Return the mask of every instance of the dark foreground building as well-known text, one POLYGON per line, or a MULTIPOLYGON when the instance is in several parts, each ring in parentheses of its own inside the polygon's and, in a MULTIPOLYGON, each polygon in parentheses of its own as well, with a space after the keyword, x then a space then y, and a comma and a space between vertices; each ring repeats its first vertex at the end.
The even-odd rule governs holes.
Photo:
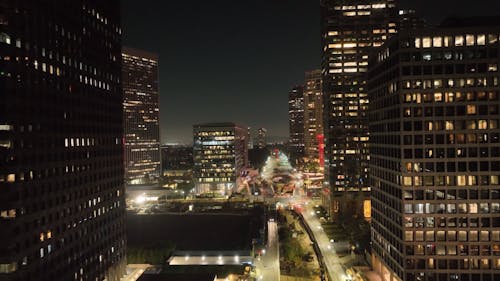
POLYGON ((500 151, 499 107, 500 18, 480 18, 476 19, 450 20, 438 28, 404 31, 385 44, 372 59, 368 88, 370 97, 370 175, 372 190, 372 236, 374 269, 382 274, 382 281, 487 281, 500 280, 500 151))
POLYGON ((1 0, 0 5, 0 262, 0 280, 38 280, 118 280, 125 268, 125 254, 122 121, 121 53, 120 1, 36 1, 1 0))

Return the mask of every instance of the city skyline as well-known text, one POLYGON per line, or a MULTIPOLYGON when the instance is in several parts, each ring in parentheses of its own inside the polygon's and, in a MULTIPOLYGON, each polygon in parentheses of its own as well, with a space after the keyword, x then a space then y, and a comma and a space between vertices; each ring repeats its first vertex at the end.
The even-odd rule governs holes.
MULTIPOLYGON (((255 128, 266 127, 270 135, 282 140, 288 139, 288 110, 287 105, 288 89, 302 83, 304 71, 319 68, 321 52, 319 1, 288 1, 284 10, 282 1, 255 1, 250 4, 231 1, 220 1, 208 4, 190 1, 146 1, 138 5, 136 1, 127 0, 122 2, 123 22, 123 40, 125 45, 158 53, 162 67, 160 71, 161 143, 191 143, 191 125, 203 122, 218 122, 230 120, 255 128), (196 83, 189 83, 194 73, 199 73, 196 83), (260 114, 254 114, 256 105, 260 108, 260 114), (266 99, 266 103, 260 103, 261 99, 266 99)), ((482 5, 468 6, 464 4, 457 7, 455 1, 446 0, 437 2, 428 0, 418 1, 403 0, 400 6, 404 9, 413 8, 431 24, 438 23, 448 16, 489 15, 500 9, 500 2, 492 0, 481 1, 482 5)))
POLYGON ((268 281, 285 280, 350 281, 500 281, 500 12, 499 0, 465 4, 465 1, 357 0, 312 0, 203 1, 93 1, 0 0, 0 239, 0 281, 268 281))

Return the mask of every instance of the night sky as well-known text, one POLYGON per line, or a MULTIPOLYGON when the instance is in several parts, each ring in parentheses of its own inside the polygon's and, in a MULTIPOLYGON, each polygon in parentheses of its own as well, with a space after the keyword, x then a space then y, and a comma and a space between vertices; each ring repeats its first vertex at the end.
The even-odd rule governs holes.
MULTIPOLYGON (((249 1, 223 0, 202 1, 198 0, 122 0, 123 45, 159 53, 160 59, 160 86, 161 142, 192 142, 192 125, 203 122, 232 121, 248 126, 255 130, 260 127, 267 128, 271 136, 285 140, 288 134, 287 98, 289 89, 294 85, 303 83, 304 71, 318 68, 320 63, 320 33, 319 0, 253 0, 249 1)), ((431 23, 438 23, 448 15, 483 15, 500 14, 500 0, 461 1, 453 0, 401 0, 402 8, 414 8, 431 23)))

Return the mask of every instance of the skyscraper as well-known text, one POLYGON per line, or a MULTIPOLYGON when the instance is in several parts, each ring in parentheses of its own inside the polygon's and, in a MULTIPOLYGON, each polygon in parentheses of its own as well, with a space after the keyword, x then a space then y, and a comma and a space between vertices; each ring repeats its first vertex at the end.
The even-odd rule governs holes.
POLYGON ((267 145, 267 129, 263 128, 259 128, 257 134, 257 147, 260 149, 262 149, 266 147, 267 145))
POLYGON ((324 150, 323 113, 322 79, 321 70, 314 70, 305 73, 305 83, 303 99, 304 109, 304 151, 306 156, 312 160, 320 162, 320 166, 323 166, 324 162, 324 150))
POLYGON ((290 154, 293 161, 299 158, 304 156, 304 90, 303 86, 295 86, 289 93, 288 103, 289 125, 289 146, 290 154))
POLYGON ((120 1, 102 1, 33 1, 1 1, 0 6, 0 93, 0 280, 118 280, 125 269, 124 195, 123 178, 123 130, 122 107, 120 1))
POLYGON ((500 143, 499 114, 500 18, 480 18, 474 19, 450 20, 438 28, 401 32, 380 48, 370 61, 369 83, 370 109, 370 179, 372 187, 372 222, 373 266, 381 275, 383 281, 395 280, 414 281, 481 281, 500 280, 500 143))
POLYGON ((212 192, 218 193, 221 195, 229 195, 236 187, 236 181, 243 169, 248 166, 248 149, 246 140, 247 136, 246 128, 232 123, 208 123, 193 126, 194 147, 193 145, 195 189, 198 194, 212 192))
MULTIPOLYGON (((324 127, 326 143, 325 156, 325 179, 330 187, 332 196, 332 205, 329 211, 333 213, 341 212, 344 195, 369 197, 370 187, 368 180, 368 121, 366 113, 369 102, 367 92, 365 75, 368 68, 368 55, 373 48, 381 45, 391 35, 396 33, 398 13, 395 0, 356 0, 347 2, 338 0, 323 0, 322 5, 322 41, 323 47, 322 66, 324 101, 324 127)), ((357 206, 357 210, 361 213, 361 206, 357 206)))
POLYGON ((137 184, 148 183, 152 181, 156 181, 160 175, 160 161, 159 116, 158 68, 158 55, 131 48, 123 48, 122 52, 123 62, 123 84, 124 100, 123 104, 124 110, 125 150, 125 179, 128 184, 137 184))
POLYGON ((252 136, 252 132, 251 127, 248 127, 247 130, 247 146, 249 150, 252 149, 253 149, 254 145, 252 136))

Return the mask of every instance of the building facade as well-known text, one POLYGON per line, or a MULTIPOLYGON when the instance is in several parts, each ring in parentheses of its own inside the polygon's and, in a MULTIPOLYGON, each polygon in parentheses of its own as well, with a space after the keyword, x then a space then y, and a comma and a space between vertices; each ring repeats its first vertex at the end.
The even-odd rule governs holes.
POLYGON ((170 188, 180 188, 188 186, 191 186, 193 180, 192 175, 194 163, 193 162, 193 147, 186 145, 167 145, 161 146, 162 172, 162 186, 170 188))
MULTIPOLYGON (((382 45, 389 36, 396 33, 398 13, 395 0, 370 1, 362 0, 349 1, 331 0, 322 0, 321 4, 322 8, 322 69, 324 113, 325 151, 325 182, 331 188, 332 204, 328 210, 332 213, 339 213, 348 206, 340 206, 345 199, 345 195, 349 197, 363 195, 368 201, 370 192, 370 186, 368 180, 368 163, 369 157, 368 144, 369 140, 367 110, 369 102, 367 92, 365 75, 368 69, 368 55, 373 48, 382 45)), ((361 206, 357 206, 358 212, 362 213, 361 206)))
POLYGON ((194 176, 196 192, 198 194, 213 192, 219 195, 228 195, 232 193, 236 187, 236 181, 240 174, 248 165, 248 147, 246 139, 247 135, 246 127, 239 126, 233 123, 208 123, 193 126, 194 146, 193 145, 194 168, 194 176))
POLYGON ((414 281, 481 281, 500 280, 500 145, 499 112, 500 18, 490 19, 478 19, 451 20, 437 28, 402 32, 384 45, 372 59, 369 76, 370 116, 370 179, 372 187, 372 220, 373 266, 381 275, 383 281, 395 280, 414 281))
POLYGON ((125 210, 123 178, 123 130, 122 105, 120 1, 42 1, 0 1, 0 239, 0 281, 27 280, 118 280, 125 271, 125 247, 126 241, 124 221, 125 210))
POLYGON ((122 75, 123 85, 124 99, 123 103, 125 139, 125 180, 127 184, 145 184, 157 181, 160 175, 160 150, 159 127, 159 102, 158 79, 158 55, 140 50, 124 47, 122 51, 123 65, 122 75))
POLYGON ((320 163, 320 167, 324 165, 324 143, 323 120, 323 108, 322 77, 321 70, 313 70, 305 73, 305 82, 303 98, 304 110, 303 117, 304 115, 304 152, 307 157, 312 160, 320 163))
POLYGON ((303 86, 294 86, 289 93, 288 104, 289 126, 289 150, 292 161, 299 158, 304 156, 304 90, 303 86))

